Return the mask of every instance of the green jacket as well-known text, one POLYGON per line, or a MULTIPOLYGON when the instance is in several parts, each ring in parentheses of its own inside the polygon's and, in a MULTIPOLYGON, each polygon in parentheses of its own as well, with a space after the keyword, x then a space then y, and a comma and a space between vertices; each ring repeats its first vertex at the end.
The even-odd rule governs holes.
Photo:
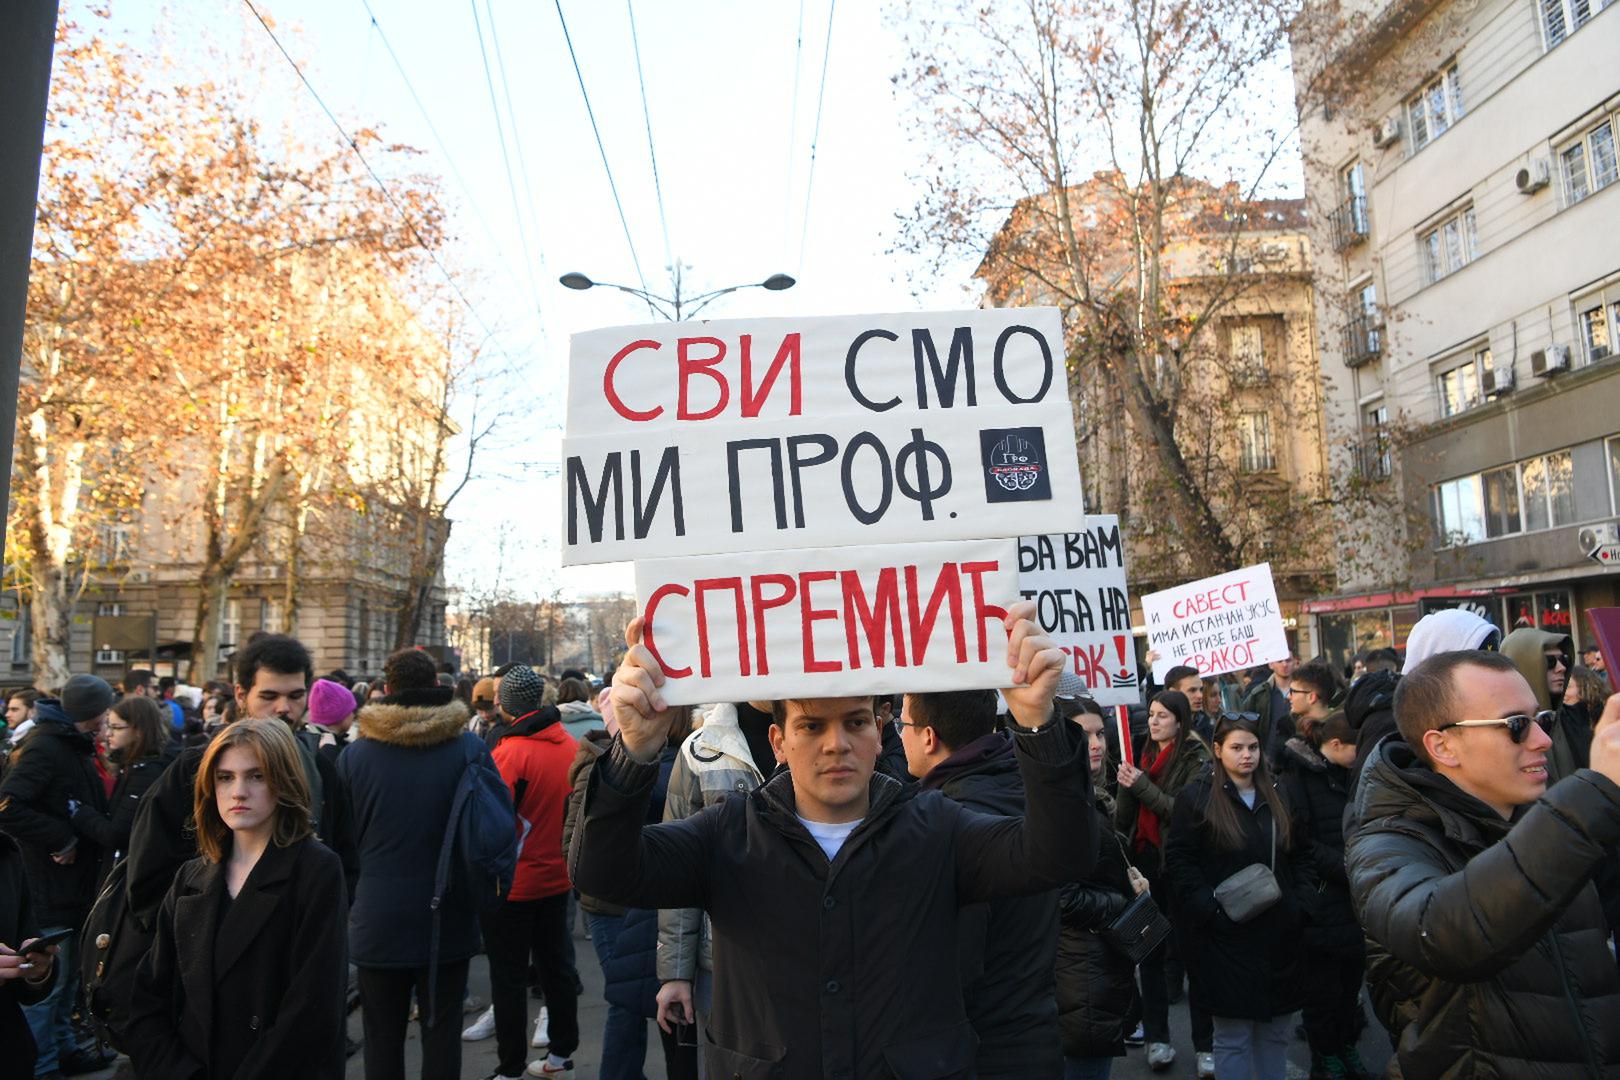
MULTIPOLYGON (((1184 736, 1183 741, 1161 784, 1150 780, 1145 769, 1131 788, 1120 787, 1117 796, 1114 819, 1117 830, 1126 836, 1128 849, 1135 851, 1135 834, 1139 809, 1144 806, 1160 819, 1161 839, 1168 834, 1169 822, 1176 795, 1212 762, 1212 753, 1207 743, 1195 733, 1189 731, 1184 736)), ((1151 739, 1145 739, 1136 749, 1135 760, 1139 763, 1151 739)))

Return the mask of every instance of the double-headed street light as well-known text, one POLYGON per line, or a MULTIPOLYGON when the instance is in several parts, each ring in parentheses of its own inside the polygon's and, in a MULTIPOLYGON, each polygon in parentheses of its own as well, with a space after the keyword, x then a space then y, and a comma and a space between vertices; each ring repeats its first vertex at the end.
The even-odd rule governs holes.
POLYGON ((682 266, 677 263, 673 270, 674 298, 664 297, 638 288, 612 283, 594 281, 583 273, 573 272, 562 275, 559 280, 565 287, 581 291, 600 286, 616 289, 634 296, 645 302, 664 318, 679 322, 685 316, 694 315, 709 303, 720 296, 747 288, 758 287, 773 291, 784 291, 796 285, 796 279, 784 273, 774 274, 760 282, 749 282, 707 292, 694 296, 682 296, 682 266))

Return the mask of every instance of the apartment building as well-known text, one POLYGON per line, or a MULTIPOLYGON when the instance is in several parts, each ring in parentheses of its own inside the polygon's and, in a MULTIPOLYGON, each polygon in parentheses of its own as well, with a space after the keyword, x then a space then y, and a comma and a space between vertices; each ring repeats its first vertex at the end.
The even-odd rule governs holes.
POLYGON ((1328 434, 1336 469, 1361 481, 1354 494, 1339 493, 1339 593, 1304 606, 1327 652, 1346 659, 1354 649, 1403 644, 1412 623, 1431 610, 1466 605, 1505 629, 1533 625, 1586 638, 1582 609, 1615 603, 1620 547, 1620 189, 1616 147, 1620 124, 1620 3, 1616 0, 1368 0, 1350 4, 1334 40, 1295 41, 1294 60, 1314 234, 1328 434))

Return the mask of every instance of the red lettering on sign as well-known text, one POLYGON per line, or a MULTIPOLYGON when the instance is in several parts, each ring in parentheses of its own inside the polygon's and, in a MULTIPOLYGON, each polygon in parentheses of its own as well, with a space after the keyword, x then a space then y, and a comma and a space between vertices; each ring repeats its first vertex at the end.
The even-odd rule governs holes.
POLYGON ((610 405, 618 414, 632 421, 643 422, 653 420, 664 411, 662 406, 655 406, 651 411, 638 411, 627 405, 619 396, 614 385, 614 375, 621 362, 634 352, 643 349, 661 349, 661 344, 656 341, 643 339, 631 343, 614 355, 605 369, 603 383, 604 394, 610 405))
POLYGON ((968 576, 971 582, 974 610, 973 621, 977 630, 978 658, 980 663, 988 661, 988 639, 985 629, 986 620, 991 619, 1004 624, 1007 613, 1005 609, 998 606, 985 604, 982 574, 999 570, 999 562, 993 561, 962 563, 962 572, 968 576))
POLYGON ((696 597, 696 617, 700 649, 700 671, 705 678, 711 675, 706 606, 704 595, 708 591, 731 590, 735 599, 736 625, 740 675, 747 676, 751 671, 748 651, 747 624, 741 578, 737 577, 702 579, 694 582, 696 597))
POLYGON ((948 563, 942 567, 925 607, 919 612, 919 589, 916 565, 907 565, 904 570, 908 596, 909 627, 911 638, 912 665, 922 665, 942 601, 948 601, 950 605, 950 623, 954 636, 956 663, 966 663, 965 635, 962 620, 962 599, 958 564, 948 563))
POLYGON ((790 575, 774 574, 755 575, 751 580, 750 592, 753 603, 753 621, 758 671, 760 675, 769 675, 769 670, 765 613, 770 609, 784 605, 791 601, 797 591, 794 580, 790 575), (782 590, 777 598, 765 599, 762 587, 767 584, 775 584, 782 590))
POLYGON ((906 666, 906 661, 896 567, 886 567, 879 571, 875 599, 869 606, 858 572, 845 570, 841 574, 844 608, 844 622, 850 669, 860 669, 857 630, 864 631, 873 666, 880 668, 886 666, 888 636, 892 636, 896 666, 906 666), (890 631, 885 635, 885 617, 890 631))
POLYGON ((1206 614, 1245 602, 1248 581, 1239 581, 1179 599, 1172 606, 1173 617, 1177 619, 1185 619, 1195 615, 1206 614))
POLYGON ((838 618, 838 608, 813 608, 810 592, 812 584, 819 581, 832 581, 838 576, 836 571, 813 571, 801 573, 798 578, 800 594, 801 618, 804 671, 808 673, 817 672, 832 672, 842 670, 842 664, 837 661, 815 659, 813 622, 838 618))
POLYGON ((785 336, 755 395, 752 378, 751 335, 740 335, 741 375, 741 415, 746 418, 757 417, 785 363, 789 365, 789 391, 790 399, 789 416, 801 415, 802 388, 800 334, 790 333, 785 336))
POLYGON ((682 420, 706 420, 719 415, 729 402, 730 392, 726 379, 716 368, 725 355, 725 345, 720 339, 711 337, 678 338, 678 402, 677 419, 682 420), (714 381, 718 390, 717 402, 705 412, 692 412, 689 406, 690 379, 696 375, 705 375, 714 381), (693 345, 710 345, 715 350, 712 356, 701 358, 691 357, 690 350, 693 345))
POLYGON ((654 616, 660 604, 666 596, 673 595, 688 596, 691 592, 683 586, 674 584, 665 584, 656 589, 649 598, 646 607, 643 628, 643 643, 657 664, 669 678, 688 678, 692 673, 692 667, 673 668, 661 655, 656 645, 654 635, 654 616))

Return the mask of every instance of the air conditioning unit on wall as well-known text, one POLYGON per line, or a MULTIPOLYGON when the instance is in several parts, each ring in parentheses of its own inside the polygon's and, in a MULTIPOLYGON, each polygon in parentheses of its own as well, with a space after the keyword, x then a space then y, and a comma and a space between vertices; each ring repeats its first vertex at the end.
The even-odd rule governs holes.
POLYGON ((1620 522, 1610 521, 1583 527, 1579 530, 1577 538, 1582 551, 1590 553, 1602 547, 1620 542, 1620 522))
POLYGON ((1532 159, 1526 166, 1520 168, 1515 175, 1515 187, 1522 194, 1532 194, 1548 186, 1551 179, 1551 163, 1545 158, 1532 159))
POLYGON ((1501 368, 1491 367, 1484 371, 1482 381, 1482 389, 1485 397, 1494 397, 1503 395, 1511 391, 1514 385, 1514 372, 1511 366, 1505 365, 1501 368))
POLYGON ((1544 349, 1538 349, 1531 353, 1530 361, 1532 374, 1539 378, 1548 378, 1557 373, 1568 370, 1570 363, 1570 353, 1568 347, 1555 342, 1544 349))
POLYGON ((1397 142, 1401 137, 1401 120, 1398 112, 1388 115, 1374 128, 1373 139, 1374 146, 1378 148, 1385 148, 1397 142))

